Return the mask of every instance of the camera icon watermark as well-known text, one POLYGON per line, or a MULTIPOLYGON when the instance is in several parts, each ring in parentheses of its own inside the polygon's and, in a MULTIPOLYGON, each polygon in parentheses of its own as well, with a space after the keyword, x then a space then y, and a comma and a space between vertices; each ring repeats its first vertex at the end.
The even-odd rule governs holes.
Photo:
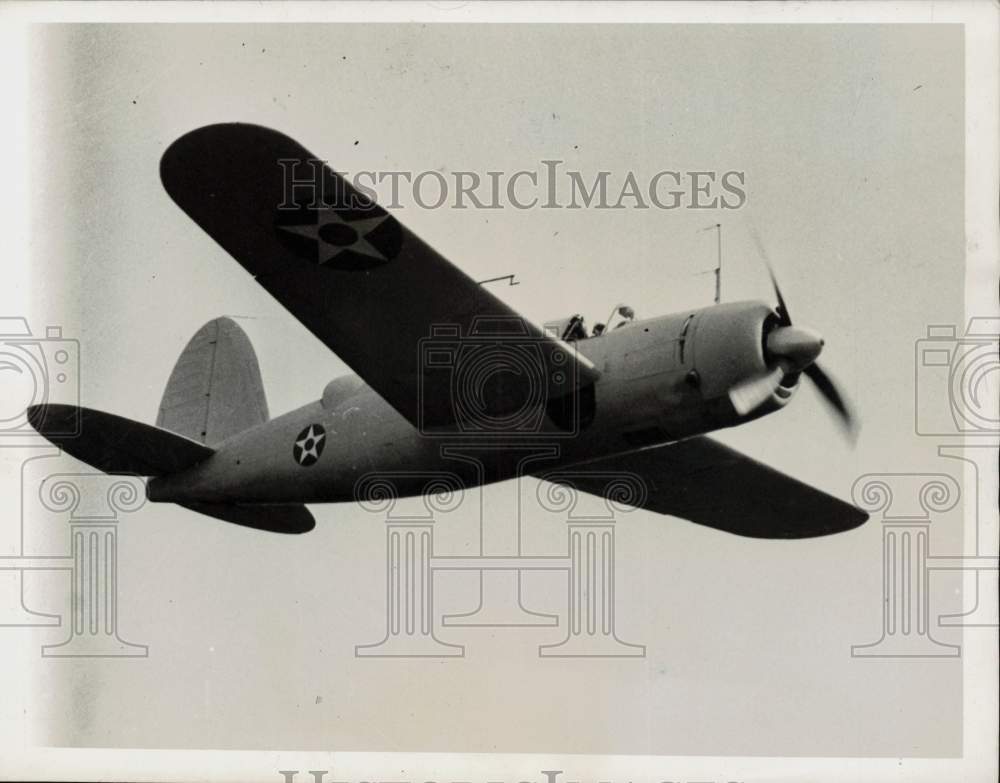
POLYGON ((515 439, 534 436, 573 437, 585 423, 587 391, 578 389, 577 361, 573 347, 550 336, 537 337, 524 319, 516 316, 474 317, 466 334, 458 324, 441 324, 432 326, 430 335, 419 341, 420 374, 418 392, 419 430, 424 436, 501 436, 515 439))
POLYGON ((998 389, 1000 380, 1000 318, 975 317, 970 319, 964 335, 958 335, 955 325, 929 325, 926 337, 916 342, 915 424, 917 434, 925 436, 970 435, 997 436, 1000 432, 1000 411, 998 407, 998 389), (947 390, 946 404, 927 392, 931 389, 947 390))
MULTIPOLYGON (((64 338, 60 326, 47 326, 44 337, 32 333, 26 320, 21 317, 0 317, 0 445, 9 445, 13 438, 35 437, 35 431, 28 422, 27 411, 31 406, 44 404, 55 398, 68 404, 79 404, 79 343, 75 340, 64 338)), ((61 428, 56 435, 77 435, 81 429, 78 415, 60 422, 61 428)))

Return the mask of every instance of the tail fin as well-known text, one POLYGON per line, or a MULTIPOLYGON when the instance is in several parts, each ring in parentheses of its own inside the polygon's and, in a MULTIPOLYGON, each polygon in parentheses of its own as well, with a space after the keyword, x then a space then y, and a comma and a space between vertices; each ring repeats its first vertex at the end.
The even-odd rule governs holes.
POLYGON ((208 446, 215 446, 233 435, 267 421, 269 417, 257 359, 247 335, 232 319, 221 317, 208 322, 190 340, 175 364, 162 399, 156 425, 208 446))
POLYGON ((33 427, 55 445, 89 465, 110 474, 158 476, 176 472, 206 459, 214 453, 213 449, 171 432, 100 411, 72 406, 51 404, 31 406, 28 410, 28 420, 33 427), (79 433, 67 424, 79 421, 79 433))

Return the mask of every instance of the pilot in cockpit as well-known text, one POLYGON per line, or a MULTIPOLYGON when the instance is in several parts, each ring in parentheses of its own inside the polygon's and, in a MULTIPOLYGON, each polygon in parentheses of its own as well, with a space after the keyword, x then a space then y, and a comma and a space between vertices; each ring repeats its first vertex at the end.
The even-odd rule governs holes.
POLYGON ((596 323, 589 336, 583 315, 577 314, 563 320, 550 322, 545 325, 547 330, 557 335, 562 341, 571 342, 588 339, 588 337, 598 337, 608 332, 630 324, 635 320, 635 314, 632 308, 624 304, 619 304, 613 309, 609 318, 605 323, 596 323))
POLYGON ((582 340, 588 337, 584 319, 582 315, 577 314, 571 317, 565 327, 562 335, 562 339, 567 342, 572 342, 578 340, 582 340))

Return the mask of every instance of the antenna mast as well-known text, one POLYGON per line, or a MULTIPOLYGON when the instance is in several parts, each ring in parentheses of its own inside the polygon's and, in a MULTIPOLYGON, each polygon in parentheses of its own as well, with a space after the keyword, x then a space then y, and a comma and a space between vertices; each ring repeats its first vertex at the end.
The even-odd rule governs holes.
MULTIPOLYGON (((717 263, 713 271, 715 278, 715 289, 714 300, 715 304, 721 303, 721 282, 722 260, 722 254, 721 223, 717 223, 701 230, 704 231, 716 230, 717 234, 717 263)), ((708 274, 708 271, 706 271, 698 274, 708 274)))
POLYGON ((721 281, 722 257, 721 223, 716 223, 715 226, 717 233, 717 265, 715 269, 715 303, 719 304, 721 300, 721 281))

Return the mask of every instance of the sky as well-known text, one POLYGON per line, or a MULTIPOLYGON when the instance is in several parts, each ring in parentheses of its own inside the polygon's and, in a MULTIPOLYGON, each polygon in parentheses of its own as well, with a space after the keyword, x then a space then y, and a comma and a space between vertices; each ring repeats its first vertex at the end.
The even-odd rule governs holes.
MULTIPOLYGON (((712 303, 713 223, 723 224, 723 299, 772 299, 761 250, 773 261, 794 319, 826 337, 822 361, 854 402, 863 426, 856 445, 846 442, 813 390, 804 386, 786 410, 719 436, 748 454, 842 498, 863 473, 955 472, 914 429, 914 346, 931 324, 963 322, 963 79, 961 30, 910 26, 498 26, 276 25, 272 26, 98 25, 38 28, 30 49, 30 312, 81 341, 80 403, 151 423, 175 358, 202 323, 224 313, 238 319, 257 350, 272 416, 313 400, 345 366, 254 283, 171 202, 158 182, 158 160, 173 139, 202 124, 239 120, 281 129, 339 170, 534 170, 548 158, 584 172, 744 171, 747 202, 739 210, 400 210, 396 216, 476 280, 514 273, 520 285, 494 290, 536 323, 580 311, 593 323, 622 301, 647 317, 712 303)), ((731 755, 950 755, 961 750, 961 660, 852 660, 848 650, 880 635, 881 533, 877 520, 842 536, 798 542, 751 541, 640 511, 623 516, 617 527, 619 636, 648 647, 643 659, 539 659, 536 645, 560 640, 562 629, 442 629, 441 638, 468 646, 464 659, 356 660, 353 647, 382 637, 385 530, 381 518, 354 506, 316 506, 317 529, 301 538, 280 538, 227 525, 169 506, 146 506, 121 524, 121 633, 151 648, 145 660, 40 662, 33 719, 45 743, 87 746, 593 752, 731 755)), ((479 499, 491 524, 507 524, 517 501, 514 483, 489 488, 438 520, 436 548, 458 554, 477 549, 479 499)), ((566 550, 565 521, 537 509, 526 513, 524 552, 543 555, 566 550)), ((477 601, 476 583, 450 574, 439 577, 440 611, 469 611, 477 601)), ((559 612, 565 590, 551 573, 525 582, 525 595, 540 611, 559 612)), ((62 533, 51 519, 26 509, 29 547, 52 547, 62 533)), ((933 541, 944 550, 961 548, 960 507, 933 541)), ((55 612, 63 594, 38 580, 33 593, 55 612)), ((946 407, 946 389, 920 386, 921 404, 946 407)), ((954 612, 962 597, 950 582, 934 608, 954 612)))

